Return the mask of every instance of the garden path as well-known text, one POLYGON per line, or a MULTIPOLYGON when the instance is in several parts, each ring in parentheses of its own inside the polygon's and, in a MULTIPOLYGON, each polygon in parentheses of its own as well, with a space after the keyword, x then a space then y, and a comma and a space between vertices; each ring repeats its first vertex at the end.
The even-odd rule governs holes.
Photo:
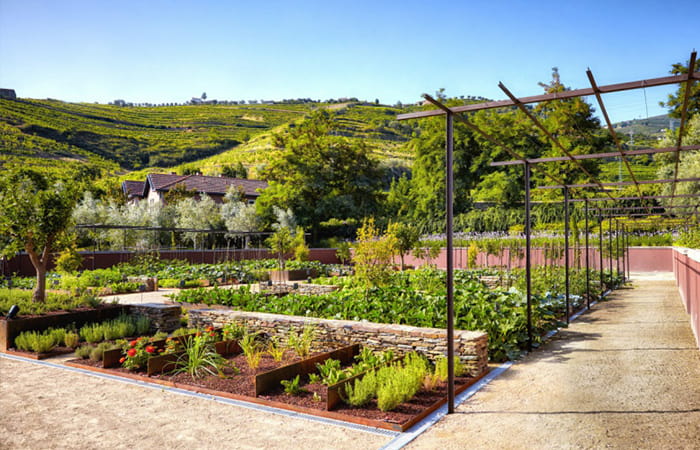
POLYGON ((214 401, 204 396, 180 395, 154 385, 150 387, 73 371, 60 366, 60 359, 52 358, 50 365, 0 357, 0 449, 125 449, 144 448, 193 449, 258 449, 262 448, 353 449, 378 448, 392 440, 392 435, 370 432, 290 415, 283 415, 214 401))
POLYGON ((633 277, 633 288, 616 291, 610 300, 597 304, 537 351, 528 355, 456 409, 456 413, 445 417, 408 446, 413 449, 469 449, 572 448, 638 448, 663 449, 700 448, 700 354, 674 282, 657 274, 650 277, 633 277))

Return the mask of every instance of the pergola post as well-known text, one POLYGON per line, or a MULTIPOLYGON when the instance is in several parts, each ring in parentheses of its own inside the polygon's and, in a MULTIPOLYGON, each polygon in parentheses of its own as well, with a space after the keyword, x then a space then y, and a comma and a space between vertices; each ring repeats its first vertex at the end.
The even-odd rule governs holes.
POLYGON ((599 267, 600 271, 599 275, 600 281, 600 288, 601 290, 600 295, 601 300, 605 292, 604 283, 604 274, 603 263, 604 265, 603 256, 603 232, 602 211, 599 210, 598 214, 599 226, 599 267))
POLYGON ((584 205, 585 213, 585 259, 586 281, 586 295, 587 309, 590 309, 590 288, 589 251, 589 215, 588 202, 586 201, 584 205))
POLYGON ((447 256, 447 329, 448 387, 448 414, 452 414, 454 410, 455 391, 454 382, 454 293, 453 285, 454 273, 453 236, 453 144, 453 113, 446 113, 446 212, 447 256))
POLYGON ((531 300, 531 233, 530 178, 530 165, 527 163, 523 164, 524 170, 525 205, 525 227, 526 249, 525 258, 526 256, 526 265, 525 269, 526 283, 527 330, 528 336, 528 351, 532 351, 533 338, 532 327, 531 300))
POLYGON ((563 190, 565 211, 564 230, 565 252, 565 292, 566 314, 566 323, 570 324, 570 285, 569 272, 570 268, 569 249, 569 195, 568 188, 564 187, 563 190))
POLYGON ((613 217, 611 212, 608 217, 609 221, 608 233, 609 233, 608 239, 609 261, 610 281, 610 285, 612 289, 613 283, 613 228, 612 219, 613 217))

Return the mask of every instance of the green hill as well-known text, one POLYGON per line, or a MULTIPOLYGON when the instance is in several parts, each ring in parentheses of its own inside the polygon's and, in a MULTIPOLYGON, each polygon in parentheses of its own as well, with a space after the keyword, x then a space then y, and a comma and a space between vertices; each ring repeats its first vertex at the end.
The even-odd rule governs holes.
POLYGON ((217 104, 141 107, 128 107, 111 105, 63 102, 56 100, 19 99, 15 101, 0 99, 0 129, 3 145, 0 164, 8 166, 19 163, 28 163, 36 166, 56 168, 89 162, 104 171, 112 172, 179 170, 194 166, 206 173, 219 171, 222 165, 240 162, 251 168, 265 163, 271 155, 271 134, 302 119, 314 108, 325 108, 334 112, 341 126, 339 133, 351 139, 361 139, 382 159, 399 159, 406 162, 411 156, 401 151, 401 144, 410 138, 414 125, 396 122, 395 117, 402 109, 360 102, 334 103, 284 103, 241 105, 217 104))

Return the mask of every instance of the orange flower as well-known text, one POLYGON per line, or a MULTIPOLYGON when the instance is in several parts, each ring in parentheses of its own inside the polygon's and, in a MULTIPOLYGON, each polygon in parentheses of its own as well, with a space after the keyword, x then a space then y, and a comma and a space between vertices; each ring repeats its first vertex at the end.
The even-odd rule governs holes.
POLYGON ((127 359, 125 357, 121 357, 123 358, 120 358, 119 362, 121 363, 125 363, 123 362, 127 359))

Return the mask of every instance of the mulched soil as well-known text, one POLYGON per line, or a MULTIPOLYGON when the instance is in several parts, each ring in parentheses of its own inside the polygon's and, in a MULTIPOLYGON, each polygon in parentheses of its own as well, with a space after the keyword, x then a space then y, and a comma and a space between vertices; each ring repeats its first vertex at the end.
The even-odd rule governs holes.
MULTIPOLYGON (((254 378, 256 374, 263 373, 300 360, 291 352, 286 352, 283 362, 277 362, 268 354, 264 354, 257 369, 250 369, 243 353, 226 358, 238 369, 228 368, 224 370, 224 377, 210 376, 194 379, 187 373, 154 375, 150 378, 222 392, 251 397, 255 397, 255 389, 254 378)), ((411 400, 400 405, 395 410, 385 412, 378 409, 375 399, 365 407, 355 407, 341 402, 332 410, 337 413, 395 424, 404 424, 426 409, 447 396, 447 383, 440 383, 432 391, 422 390, 411 400)), ((307 383, 308 377, 302 376, 302 388, 306 391, 298 395, 288 395, 281 385, 274 390, 258 396, 258 398, 320 411, 326 411, 327 385, 307 383)), ((71 362, 94 367, 102 367, 102 362, 78 359, 71 362)), ((458 387, 471 381, 471 377, 456 377, 455 383, 458 387)), ((135 373, 123 368, 109 369, 121 373, 135 373)))

